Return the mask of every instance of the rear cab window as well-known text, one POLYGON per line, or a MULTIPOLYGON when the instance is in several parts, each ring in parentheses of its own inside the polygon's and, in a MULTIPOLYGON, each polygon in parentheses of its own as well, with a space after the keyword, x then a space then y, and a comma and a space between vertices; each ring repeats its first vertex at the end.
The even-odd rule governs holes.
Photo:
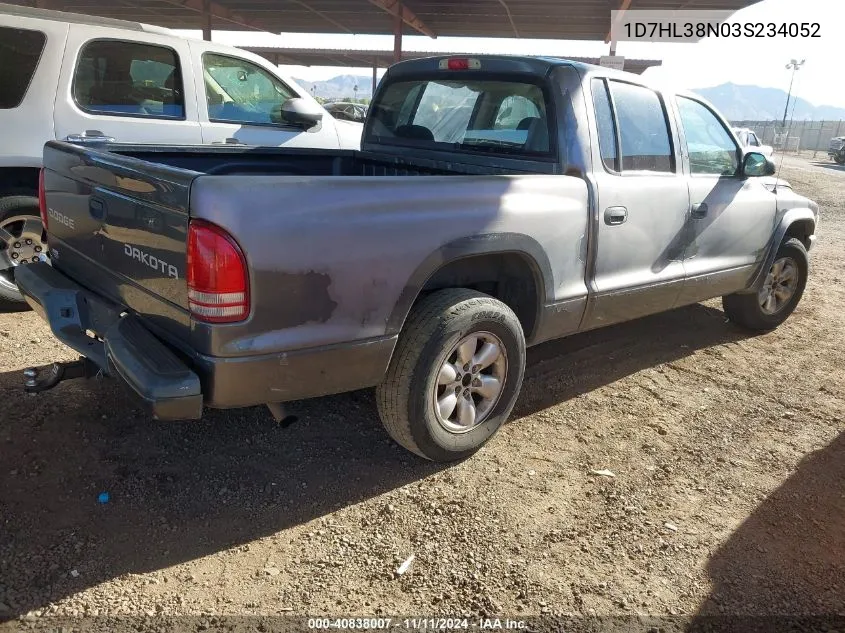
POLYGON ((365 135, 371 142, 472 153, 486 153, 537 158, 552 157, 554 148, 549 117, 553 115, 542 86, 523 80, 510 80, 464 77, 459 79, 433 78, 397 80, 385 87, 378 100, 372 105, 365 135))
POLYGON ((46 43, 46 35, 40 31, 7 27, 0 27, 0 110, 17 108, 22 103, 34 75, 46 43))
POLYGON ((179 58, 175 51, 167 47, 126 41, 108 40, 95 40, 86 44, 80 54, 73 80, 73 98, 79 108, 88 113, 115 116, 128 116, 150 118, 185 119, 184 95, 179 58))

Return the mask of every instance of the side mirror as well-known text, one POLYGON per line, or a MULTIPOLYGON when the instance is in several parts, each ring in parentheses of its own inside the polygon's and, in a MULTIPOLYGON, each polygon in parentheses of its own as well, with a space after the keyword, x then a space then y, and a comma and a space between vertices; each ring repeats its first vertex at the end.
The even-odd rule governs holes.
POLYGON ((749 152, 743 157, 742 172, 744 177, 757 177, 774 175, 776 171, 775 163, 763 154, 758 152, 749 152))
POLYGON ((292 126, 307 130, 315 126, 321 122, 323 115, 323 109, 301 98, 291 98, 273 108, 270 118, 273 123, 292 126))

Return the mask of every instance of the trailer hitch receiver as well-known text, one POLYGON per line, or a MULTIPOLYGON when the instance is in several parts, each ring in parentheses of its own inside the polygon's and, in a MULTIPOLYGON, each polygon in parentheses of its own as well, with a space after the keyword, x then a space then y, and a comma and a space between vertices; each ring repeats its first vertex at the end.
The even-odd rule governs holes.
POLYGON ((63 380, 93 377, 101 371, 95 364, 86 358, 80 358, 79 360, 68 362, 59 362, 44 366, 27 368, 23 372, 25 381, 24 390, 28 393, 36 393, 48 390, 54 387, 63 380))

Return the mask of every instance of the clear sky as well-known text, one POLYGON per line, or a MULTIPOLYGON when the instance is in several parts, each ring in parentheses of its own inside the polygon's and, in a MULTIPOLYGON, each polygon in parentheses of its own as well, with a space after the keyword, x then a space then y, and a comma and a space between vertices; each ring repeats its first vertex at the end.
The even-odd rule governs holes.
MULTIPOLYGON (((845 106, 845 0, 765 0, 735 14, 730 22, 819 22, 821 37, 817 39, 777 38, 706 39, 694 44, 619 42, 616 54, 631 58, 663 59, 663 66, 646 70, 647 76, 682 88, 701 88, 729 82, 788 89, 790 71, 784 68, 791 58, 806 59, 806 63, 796 75, 793 93, 817 105, 845 106)), ((432 38, 404 35, 403 46, 406 50, 575 56, 600 56, 608 52, 608 44, 589 41, 468 38, 432 38)), ((352 48, 392 50, 392 36, 373 36, 290 34, 275 35, 258 33, 214 32, 213 39, 222 43, 237 45, 276 45, 298 47, 352 48)), ((283 66, 285 73, 309 81, 327 79, 340 74, 371 75, 370 68, 307 67, 283 66)))

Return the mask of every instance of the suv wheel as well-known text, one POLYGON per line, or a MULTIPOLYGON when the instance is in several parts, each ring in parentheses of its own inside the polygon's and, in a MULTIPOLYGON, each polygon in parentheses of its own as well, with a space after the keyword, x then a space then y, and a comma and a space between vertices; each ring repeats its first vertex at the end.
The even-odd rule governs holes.
POLYGON ((15 271, 18 266, 40 261, 49 261, 46 243, 46 236, 40 216, 38 199, 30 196, 11 196, 0 199, 0 303, 5 302, 15 304, 17 308, 26 304, 15 283, 15 271))
POLYGON ((789 317, 801 299, 807 280, 809 265, 807 252, 802 242, 793 237, 781 245, 767 274, 764 284, 758 293, 734 294, 723 297, 723 307, 726 315, 731 321, 749 329, 763 331, 774 329, 789 317))
POLYGON ((474 453, 490 439, 511 413, 521 386, 525 365, 525 341, 520 322, 508 306, 488 295, 466 289, 446 289, 431 294, 414 306, 400 336, 384 381, 376 388, 378 408, 384 426, 393 439, 403 447, 429 460, 443 462, 461 459, 474 453))

